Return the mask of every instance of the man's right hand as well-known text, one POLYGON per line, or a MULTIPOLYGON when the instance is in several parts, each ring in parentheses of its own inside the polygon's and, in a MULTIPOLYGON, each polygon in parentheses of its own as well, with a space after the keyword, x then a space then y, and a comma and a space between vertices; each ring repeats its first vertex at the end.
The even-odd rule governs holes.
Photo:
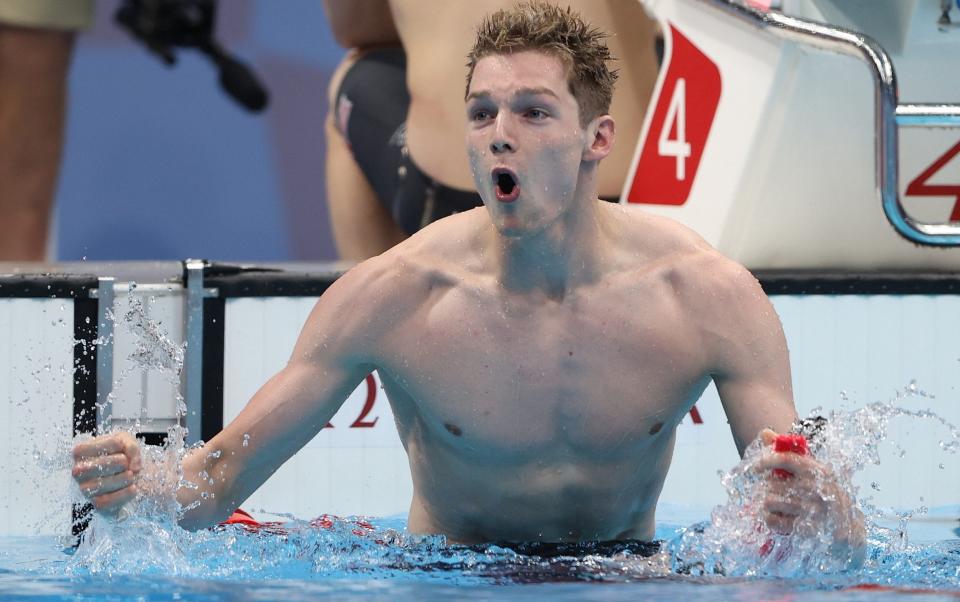
POLYGON ((137 492, 135 481, 142 467, 141 457, 138 442, 129 432, 118 432, 79 443, 73 449, 74 462, 72 475, 78 484, 82 493, 89 499, 97 510, 108 515, 114 515, 130 500, 134 498, 137 492))

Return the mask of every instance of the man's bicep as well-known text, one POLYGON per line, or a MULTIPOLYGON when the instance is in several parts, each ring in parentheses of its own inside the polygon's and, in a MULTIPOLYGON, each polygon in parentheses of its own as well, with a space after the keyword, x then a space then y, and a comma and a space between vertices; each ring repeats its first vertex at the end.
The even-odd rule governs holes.
POLYGON ((763 428, 770 428, 778 432, 788 431, 796 417, 793 398, 788 350, 780 321, 771 303, 753 277, 745 270, 739 276, 738 289, 730 300, 727 319, 723 321, 722 333, 717 346, 718 368, 713 376, 740 455, 763 428))
POLYGON ((320 431, 340 408, 346 399, 375 367, 364 361, 373 336, 364 330, 363 321, 354 318, 363 313, 355 299, 356 291, 349 277, 342 277, 342 281, 334 284, 316 304, 302 329, 286 366, 260 389, 237 419, 247 422, 256 422, 270 439, 274 449, 286 450, 283 455, 290 456, 320 431))

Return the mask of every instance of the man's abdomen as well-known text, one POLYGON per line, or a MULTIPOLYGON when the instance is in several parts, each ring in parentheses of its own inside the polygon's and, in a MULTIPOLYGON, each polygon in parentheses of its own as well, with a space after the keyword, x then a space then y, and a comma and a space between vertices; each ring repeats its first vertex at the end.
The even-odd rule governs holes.
POLYGON ((545 449, 542 457, 520 463, 498 462, 480 463, 449 450, 420 450, 418 445, 409 446, 417 510, 411 509, 410 530, 417 532, 440 532, 457 542, 472 543, 499 541, 539 541, 566 542, 629 539, 652 539, 654 531, 654 510, 669 463, 674 438, 668 437, 654 449, 649 449, 640 457, 623 457, 613 460, 572 459, 567 451, 545 449))

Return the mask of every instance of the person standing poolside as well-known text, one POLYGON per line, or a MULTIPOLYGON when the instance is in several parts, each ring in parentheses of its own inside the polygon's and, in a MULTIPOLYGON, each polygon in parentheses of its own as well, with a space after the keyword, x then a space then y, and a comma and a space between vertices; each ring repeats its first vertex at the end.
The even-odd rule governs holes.
MULTIPOLYGON (((450 83, 462 79, 463 61, 481 17, 514 4, 515 0, 481 0, 470 2, 450 2, 415 0, 325 0, 325 7, 333 33, 340 44, 352 49, 332 78, 329 87, 329 113, 326 126, 326 191, 332 230, 339 254, 345 259, 362 260, 384 251, 434 220, 483 205, 468 166, 462 133, 466 124, 460 92, 450 83)), ((600 197, 614 201, 621 193, 658 72, 655 50, 655 25, 637 0, 568 0, 588 22, 611 34, 609 41, 612 54, 619 59, 619 85, 611 103, 624 143, 615 148, 602 164, 597 180, 600 197)))
POLYGON ((76 31, 88 27, 93 18, 93 0, 0 0, 0 261, 43 261, 46 255, 49 227, 63 145, 68 72, 76 31))
MULTIPOLYGON (((674 221, 597 199, 598 165, 614 147, 615 121, 607 112, 615 75, 609 71, 603 36, 571 12, 537 2, 495 13, 482 23, 469 58, 466 137, 470 169, 486 206, 435 222, 394 248, 349 270, 322 296, 309 317, 287 366, 263 387, 231 424, 184 460, 186 477, 206 471, 214 480, 176 493, 184 507, 212 492, 215 496, 183 514, 181 525, 195 530, 221 521, 318 432, 371 370, 379 370, 410 465, 414 489, 407 527, 414 534, 443 534, 452 542, 522 541, 652 540, 657 500, 670 464, 676 427, 712 379, 716 384, 740 454, 767 427, 784 433, 795 420, 787 349, 778 318, 753 276, 674 221)), ((863 540, 863 524, 845 493, 834 485, 825 497, 818 492, 813 475, 830 477, 828 469, 807 456, 768 453, 767 466, 793 471, 789 490, 773 488, 765 509, 770 526, 788 532, 796 515, 811 510, 833 528, 843 554, 857 551, 863 540)), ((121 432, 76 445, 73 476, 101 513, 115 512, 136 494, 140 457, 134 437, 121 432)))

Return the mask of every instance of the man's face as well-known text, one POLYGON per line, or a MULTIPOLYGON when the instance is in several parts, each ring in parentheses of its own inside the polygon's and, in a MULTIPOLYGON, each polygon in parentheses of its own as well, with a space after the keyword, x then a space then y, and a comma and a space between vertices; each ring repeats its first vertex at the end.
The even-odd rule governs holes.
POLYGON ((467 100, 467 149, 477 188, 498 230, 509 237, 544 229, 565 213, 574 201, 582 159, 587 148, 587 131, 580 127, 577 101, 569 90, 566 70, 560 59, 540 51, 527 51, 513 54, 488 56, 479 60, 475 67, 467 100))

